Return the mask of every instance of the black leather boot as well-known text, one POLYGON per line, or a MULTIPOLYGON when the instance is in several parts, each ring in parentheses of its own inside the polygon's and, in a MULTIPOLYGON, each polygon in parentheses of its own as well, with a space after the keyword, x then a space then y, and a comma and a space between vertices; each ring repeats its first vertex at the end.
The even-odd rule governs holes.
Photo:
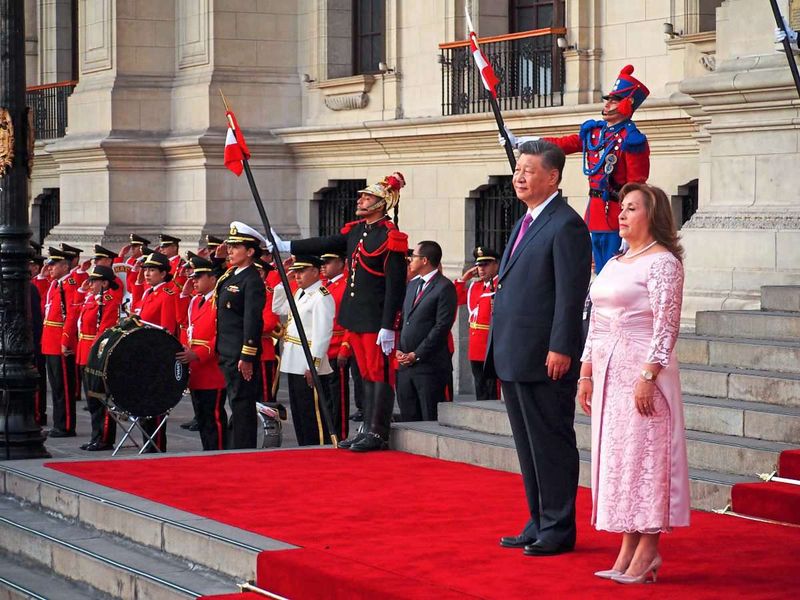
POLYGON ((353 451, 360 452, 387 449, 388 445, 390 426, 394 405, 394 389, 387 383, 374 383, 374 390, 371 419, 364 422, 370 424, 367 435, 349 448, 353 451))
POLYGON ((354 444, 364 439, 368 430, 368 425, 372 416, 374 401, 374 389, 375 383, 370 381, 364 380, 362 384, 364 392, 363 405, 363 413, 364 415, 362 427, 355 435, 338 443, 338 448, 345 449, 351 449, 354 444))

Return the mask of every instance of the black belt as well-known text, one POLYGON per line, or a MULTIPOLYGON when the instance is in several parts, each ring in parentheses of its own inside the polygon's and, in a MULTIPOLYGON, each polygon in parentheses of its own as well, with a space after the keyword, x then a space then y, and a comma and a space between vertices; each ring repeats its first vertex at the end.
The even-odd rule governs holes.
MULTIPOLYGON (((603 191, 593 189, 589 191, 589 197, 603 198, 603 191)), ((610 192, 609 201, 618 202, 619 200, 615 192, 610 192)))

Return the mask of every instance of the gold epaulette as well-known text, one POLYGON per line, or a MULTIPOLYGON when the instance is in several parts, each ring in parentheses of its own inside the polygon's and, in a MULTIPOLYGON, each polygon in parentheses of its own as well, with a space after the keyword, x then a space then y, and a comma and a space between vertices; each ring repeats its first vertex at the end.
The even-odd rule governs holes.
POLYGON ((321 286, 319 289, 320 293, 324 296, 330 295, 330 291, 324 286, 321 286))
POLYGON ((67 283, 71 285, 77 285, 77 281, 74 278, 70 277, 69 279, 68 277, 67 283))
POLYGON ((166 286, 164 288, 164 292, 169 295, 174 295, 175 293, 175 292, 174 288, 166 286))

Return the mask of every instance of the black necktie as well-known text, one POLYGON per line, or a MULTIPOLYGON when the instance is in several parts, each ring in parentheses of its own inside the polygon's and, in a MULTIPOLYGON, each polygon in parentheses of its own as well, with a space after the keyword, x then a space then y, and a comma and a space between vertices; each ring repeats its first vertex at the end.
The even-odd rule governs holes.
POLYGON ((198 306, 198 308, 202 308, 206 300, 206 299, 203 295, 200 300, 198 306))
POLYGON ((298 296, 298 300, 302 298, 305 295, 305 291, 303 290, 301 290, 300 294, 298 296))
POLYGON ((425 280, 421 279, 420 280, 417 292, 414 300, 413 305, 416 305, 419 301, 421 297, 425 284, 425 280))

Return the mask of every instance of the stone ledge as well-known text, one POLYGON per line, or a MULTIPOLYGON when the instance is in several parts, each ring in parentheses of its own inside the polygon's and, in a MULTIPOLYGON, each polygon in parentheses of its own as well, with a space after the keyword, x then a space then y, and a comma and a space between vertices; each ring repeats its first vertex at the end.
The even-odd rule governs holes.
POLYGON ((334 111, 362 109, 367 106, 369 99, 369 93, 375 81, 375 76, 365 74, 350 77, 333 79, 310 85, 310 89, 320 90, 323 94, 325 106, 334 111))

